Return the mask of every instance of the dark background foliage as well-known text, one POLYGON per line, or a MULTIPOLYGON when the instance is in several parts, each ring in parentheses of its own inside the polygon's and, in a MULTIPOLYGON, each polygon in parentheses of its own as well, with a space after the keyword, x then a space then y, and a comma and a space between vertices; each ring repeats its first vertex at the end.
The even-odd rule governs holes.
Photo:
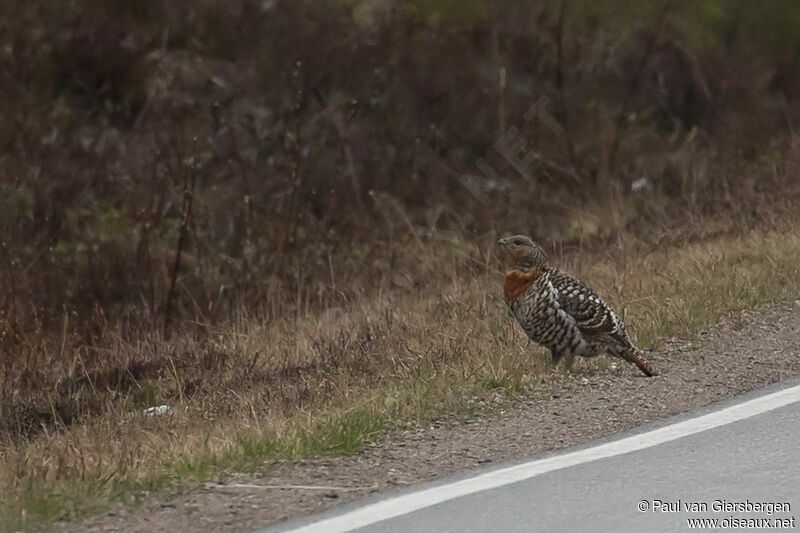
MULTIPOLYGON (((374 291, 391 271, 408 271, 412 282, 424 287, 424 277, 415 274, 414 258, 395 255, 393 242, 482 241, 501 231, 528 231, 551 247, 603 248, 623 231, 645 247, 749 227, 792 209, 797 199, 795 128, 800 107, 800 5, 790 0, 747 2, 735 0, 504 2, 425 0, 304 1, 294 0, 72 1, 12 0, 0 12, 0 322, 6 405, 13 392, 61 385, 79 391, 81 380, 64 381, 69 373, 51 359, 65 344, 86 347, 84 365, 102 367, 109 323, 122 338, 169 333, 177 323, 215 324, 245 310, 266 320, 374 291), (337 280, 327 274, 337 264, 337 280)), ((124 370, 134 378, 146 372, 151 362, 131 361, 124 370)))

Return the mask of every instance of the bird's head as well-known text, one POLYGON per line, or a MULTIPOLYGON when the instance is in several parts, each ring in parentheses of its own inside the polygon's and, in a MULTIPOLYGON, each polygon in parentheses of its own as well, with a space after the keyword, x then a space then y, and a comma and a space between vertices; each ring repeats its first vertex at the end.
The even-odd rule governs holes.
POLYGON ((534 267, 542 269, 547 266, 547 261, 545 253, 540 246, 529 237, 524 235, 514 235, 497 240, 508 261, 513 261, 513 266, 528 269, 534 267))

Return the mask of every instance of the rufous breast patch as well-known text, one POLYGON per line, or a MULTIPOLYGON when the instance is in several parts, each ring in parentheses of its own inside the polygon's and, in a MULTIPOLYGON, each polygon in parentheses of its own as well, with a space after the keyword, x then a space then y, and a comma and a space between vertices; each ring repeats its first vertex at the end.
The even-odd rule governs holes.
POLYGON ((535 281, 539 277, 540 273, 536 268, 532 268, 526 272, 518 270, 511 270, 507 272, 504 285, 504 297, 507 302, 513 301, 525 293, 527 290, 535 281))

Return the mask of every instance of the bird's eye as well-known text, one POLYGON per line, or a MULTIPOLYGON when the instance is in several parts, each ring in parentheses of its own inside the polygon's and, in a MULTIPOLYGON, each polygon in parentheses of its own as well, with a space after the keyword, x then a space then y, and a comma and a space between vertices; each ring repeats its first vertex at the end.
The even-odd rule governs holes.
POLYGON ((514 242, 514 244, 520 246, 518 245, 522 245, 522 243, 521 239, 515 239, 514 242))

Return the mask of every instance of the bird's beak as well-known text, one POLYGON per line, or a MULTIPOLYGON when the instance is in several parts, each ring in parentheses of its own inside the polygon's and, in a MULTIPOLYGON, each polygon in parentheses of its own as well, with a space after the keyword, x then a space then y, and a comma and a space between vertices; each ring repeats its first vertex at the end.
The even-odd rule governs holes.
POLYGON ((502 238, 497 241, 498 246, 499 245, 505 245, 507 244, 507 240, 506 238, 502 238))

